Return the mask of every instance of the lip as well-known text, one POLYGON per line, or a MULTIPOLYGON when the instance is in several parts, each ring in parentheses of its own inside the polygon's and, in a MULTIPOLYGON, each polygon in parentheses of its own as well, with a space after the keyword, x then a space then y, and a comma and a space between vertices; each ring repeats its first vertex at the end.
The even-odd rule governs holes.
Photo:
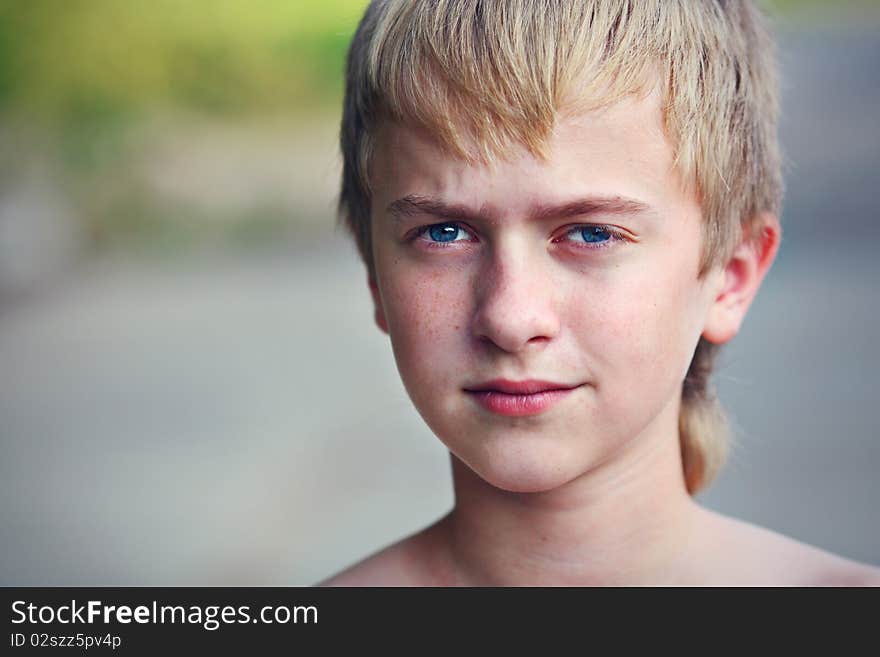
POLYGON ((491 412, 501 415, 517 417, 537 415, 546 411, 561 401, 580 386, 541 380, 514 381, 505 379, 497 379, 463 389, 467 394, 483 407, 491 412))

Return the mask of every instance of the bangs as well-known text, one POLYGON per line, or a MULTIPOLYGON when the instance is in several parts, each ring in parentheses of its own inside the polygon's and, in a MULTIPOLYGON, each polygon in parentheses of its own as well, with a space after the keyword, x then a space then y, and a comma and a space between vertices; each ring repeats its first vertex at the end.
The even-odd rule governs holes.
POLYGON ((504 0, 500 1, 440 0, 433 2, 390 1, 375 29, 378 36, 367 55, 369 84, 380 101, 375 109, 378 116, 427 130, 443 148, 467 160, 491 161, 517 143, 540 157, 561 112, 585 111, 615 102, 626 95, 643 92, 657 82, 655 62, 660 62, 668 35, 659 29, 663 12, 649 10, 654 3, 586 3, 563 0, 504 0))

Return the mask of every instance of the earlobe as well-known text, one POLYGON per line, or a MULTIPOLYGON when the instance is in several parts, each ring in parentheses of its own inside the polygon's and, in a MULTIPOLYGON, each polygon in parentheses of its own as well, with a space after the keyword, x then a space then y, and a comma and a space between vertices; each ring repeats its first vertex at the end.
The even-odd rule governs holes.
POLYGON ((368 275, 368 284, 374 304, 374 316, 375 322, 379 329, 385 333, 388 334, 387 322, 385 317, 384 308, 376 281, 372 276, 368 275))
POLYGON ((737 334, 748 309, 757 293, 763 279, 775 259, 781 239, 781 227, 777 216, 769 213, 763 213, 756 219, 761 227, 756 238, 744 237, 723 270, 723 280, 710 308, 702 336, 708 341, 717 344, 725 344, 737 334))

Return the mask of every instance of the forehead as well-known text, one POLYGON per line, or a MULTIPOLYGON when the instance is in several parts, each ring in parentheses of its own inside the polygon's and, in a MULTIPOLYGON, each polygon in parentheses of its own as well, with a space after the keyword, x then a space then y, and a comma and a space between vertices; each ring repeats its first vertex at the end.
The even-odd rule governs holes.
MULTIPOLYGON (((512 145, 491 162, 463 158, 452 154, 423 130, 387 121, 379 128, 370 174, 374 195, 374 208, 409 194, 426 194, 453 197, 456 202, 492 203, 498 202, 515 209, 519 203, 563 202, 573 195, 626 196, 660 209, 696 201, 680 180, 674 161, 674 149, 664 130, 659 92, 654 91, 642 97, 629 96, 612 105, 580 113, 562 113, 549 139, 543 156, 527 151, 524 146, 512 145)), ((472 139, 472 153, 479 152, 479 143, 472 139)))

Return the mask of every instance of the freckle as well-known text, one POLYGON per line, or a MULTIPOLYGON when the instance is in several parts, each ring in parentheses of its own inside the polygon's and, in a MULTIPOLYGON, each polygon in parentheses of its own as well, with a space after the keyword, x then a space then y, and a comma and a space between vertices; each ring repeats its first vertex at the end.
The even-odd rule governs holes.
POLYGON ((460 330, 460 325, 456 324, 453 328, 457 331, 458 330, 460 330))

